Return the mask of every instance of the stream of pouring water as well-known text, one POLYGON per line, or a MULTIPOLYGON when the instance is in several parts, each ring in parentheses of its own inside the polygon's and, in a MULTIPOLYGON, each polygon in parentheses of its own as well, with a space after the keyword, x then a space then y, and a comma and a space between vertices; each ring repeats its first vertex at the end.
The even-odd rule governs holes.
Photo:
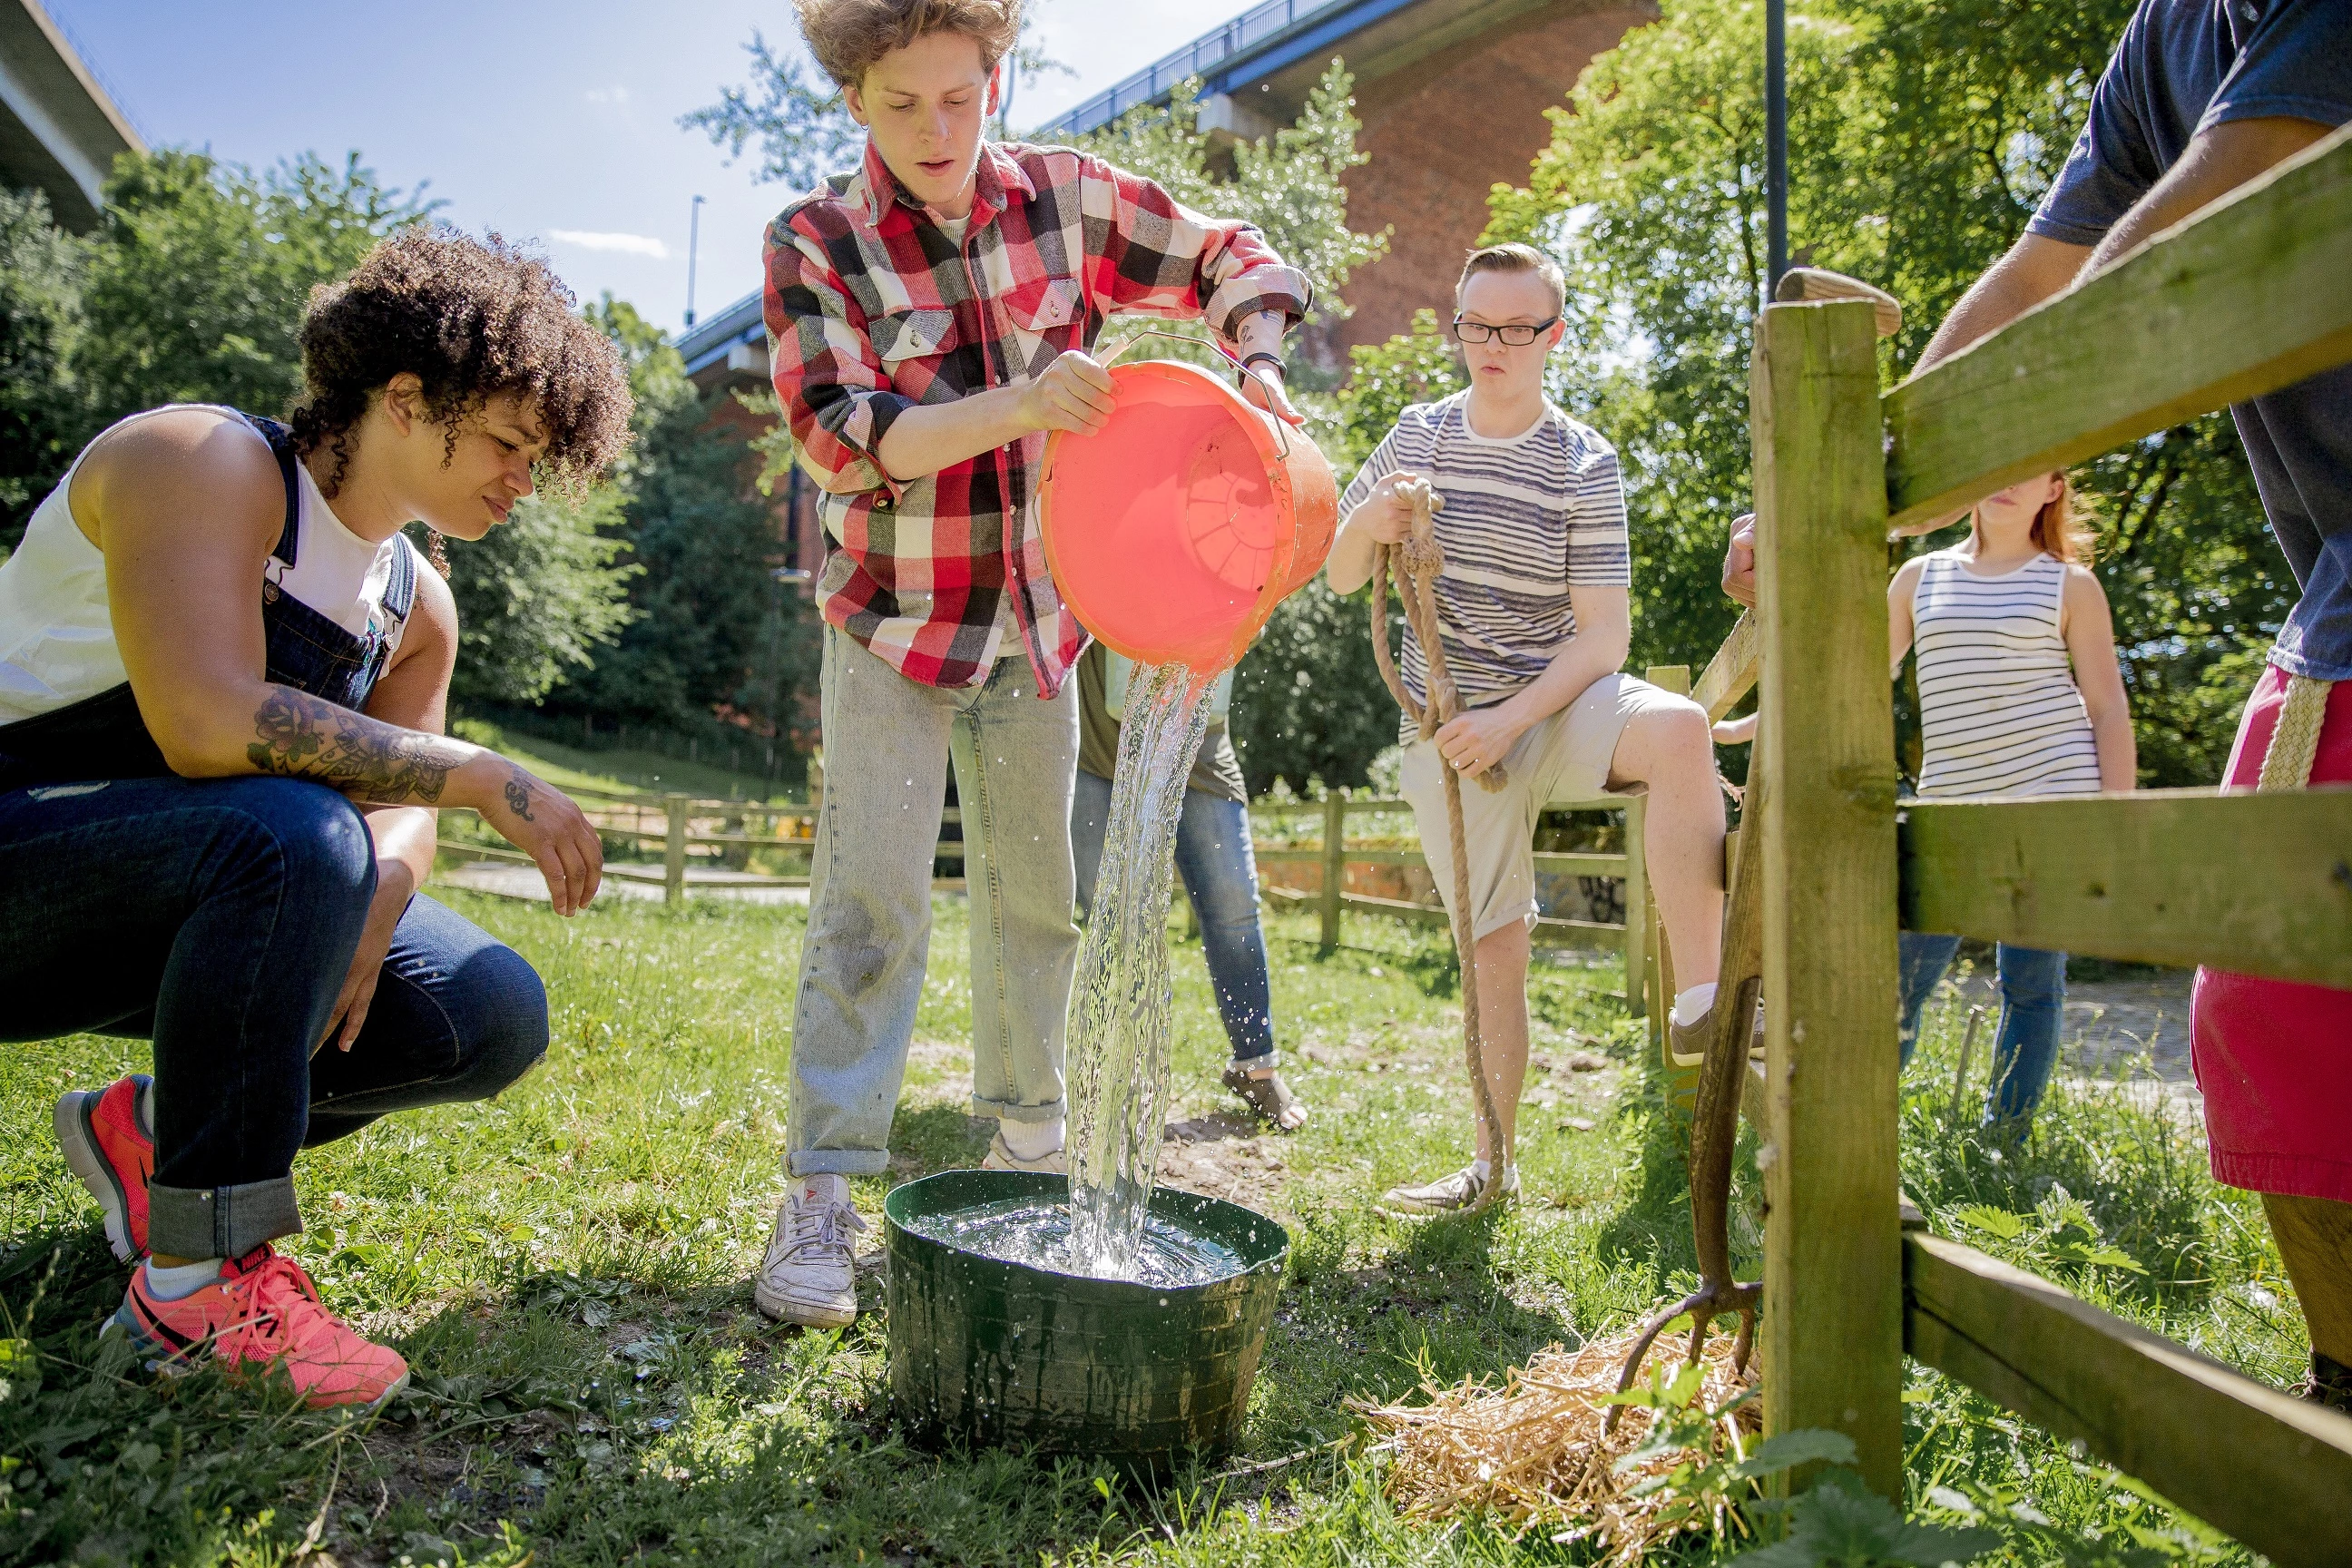
POLYGON ((1204 696, 1213 678, 1171 663, 1137 669, 1123 716, 1104 850, 1072 996, 1068 1030, 1071 1103, 1068 1134, 1071 1226, 1067 1246, 1072 1265, 1087 1274, 1134 1279, 1165 1122, 1172 999, 1164 928, 1171 890, 1173 845, 1192 764, 1202 741, 1208 716, 1204 696))

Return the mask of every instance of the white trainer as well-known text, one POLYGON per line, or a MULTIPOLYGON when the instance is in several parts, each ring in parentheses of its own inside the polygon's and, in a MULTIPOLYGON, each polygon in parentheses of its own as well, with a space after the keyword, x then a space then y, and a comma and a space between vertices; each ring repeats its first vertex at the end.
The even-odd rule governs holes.
POLYGON ((979 1168, 989 1171, 1013 1171, 1060 1174, 1067 1174, 1066 1147, 1059 1147, 1034 1159, 1024 1159, 1011 1149, 1001 1130, 994 1135, 979 1168))
POLYGON ((1475 1213, 1517 1198, 1520 1179, 1515 1166, 1505 1169, 1498 1177, 1480 1178, 1474 1164, 1423 1186, 1399 1186, 1389 1190, 1378 1200, 1376 1207, 1395 1217, 1422 1218, 1448 1214, 1475 1213))
POLYGON ((816 1175, 798 1180, 779 1208, 774 1227, 754 1289, 756 1305, 770 1319, 816 1328, 845 1327, 854 1321, 856 1311, 852 1233, 868 1229, 848 1201, 846 1180, 836 1175, 816 1175))

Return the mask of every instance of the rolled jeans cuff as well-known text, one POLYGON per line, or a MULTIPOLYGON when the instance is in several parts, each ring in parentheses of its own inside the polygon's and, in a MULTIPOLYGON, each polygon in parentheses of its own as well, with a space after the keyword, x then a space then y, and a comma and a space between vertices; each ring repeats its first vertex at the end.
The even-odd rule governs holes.
POLYGON ((1027 1123, 1045 1123, 1066 1120, 1066 1101, 1062 1100, 1041 1105, 1024 1105, 1006 1101, 987 1100, 975 1095, 971 1102, 971 1115, 1027 1123))
POLYGON ((816 1174, 872 1175, 886 1173, 889 1167, 889 1157, 886 1150, 866 1150, 815 1149, 789 1152, 786 1160, 787 1177, 797 1178, 816 1174))
POLYGON ((151 1183, 147 1188, 149 1213, 148 1241, 151 1253, 192 1259, 240 1257, 278 1237, 300 1233, 303 1228, 290 1176, 209 1189, 184 1189, 151 1183))
POLYGON ((1237 1055, 1232 1058, 1228 1066, 1254 1070, 1278 1067, 1278 1048, 1269 1046, 1265 1050, 1258 1054, 1245 1057, 1237 1055))

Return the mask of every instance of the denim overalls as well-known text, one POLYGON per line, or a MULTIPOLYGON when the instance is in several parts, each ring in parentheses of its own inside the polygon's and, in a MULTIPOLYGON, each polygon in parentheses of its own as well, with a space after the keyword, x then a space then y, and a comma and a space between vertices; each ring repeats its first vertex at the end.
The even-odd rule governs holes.
MULTIPOLYGON (((413 605, 415 587, 414 552, 404 547, 395 552, 383 602, 392 626, 371 626, 360 637, 278 588, 279 578, 296 563, 299 530, 299 478, 289 434, 284 425, 246 414, 245 419, 268 441, 281 470, 286 494, 284 528, 266 567, 262 592, 268 679, 353 710, 362 710, 413 605)), ((0 727, 0 794, 34 785, 93 780, 156 777, 171 772, 138 711, 128 682, 43 715, 0 727)))
MULTIPOLYGON (((321 1045, 371 911, 378 870, 373 832, 351 801, 322 783, 268 775, 184 779, 169 771, 125 685, 0 731, 0 1040, 43 1040, 84 1032, 153 1040, 156 1163, 147 1186, 150 1245, 158 1254, 232 1258, 300 1227, 289 1171, 299 1148, 347 1135, 388 1111, 489 1097, 541 1058, 547 1040, 545 990, 521 957, 430 897, 413 897, 396 923, 362 1029, 348 1052, 321 1045)), ((276 453, 287 483, 287 521, 262 584, 268 679, 350 709, 361 709, 389 660, 386 627, 355 637, 278 585, 299 549, 299 473, 284 427, 247 416, 276 453)), ((395 627, 410 614, 417 587, 413 552, 400 549, 384 603, 395 627)))

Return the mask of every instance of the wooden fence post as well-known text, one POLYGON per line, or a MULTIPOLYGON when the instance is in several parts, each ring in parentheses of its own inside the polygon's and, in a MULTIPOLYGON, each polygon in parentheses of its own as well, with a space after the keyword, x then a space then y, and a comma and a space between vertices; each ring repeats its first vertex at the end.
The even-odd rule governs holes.
POLYGON ((671 792, 665 796, 667 811, 667 831, 665 866, 665 895, 667 903, 675 906, 682 903, 686 896, 686 868, 688 795, 671 792))
POLYGON ((1323 844, 1320 950, 1327 954, 1336 950, 1339 942, 1343 908, 1346 859, 1346 791, 1327 788, 1323 803, 1323 844))
POLYGON ((1849 1435, 1872 1489, 1901 1500, 1902 1262, 1898 1215, 1895 775, 1885 604, 1885 489, 1873 313, 1866 303, 1773 304, 1760 319, 1750 385, 1762 642, 1760 763, 1771 784, 1744 847, 1763 856, 1763 994, 1769 1027, 1764 1170, 1768 1210, 1762 1347, 1766 1432, 1822 1427, 1849 1435))

